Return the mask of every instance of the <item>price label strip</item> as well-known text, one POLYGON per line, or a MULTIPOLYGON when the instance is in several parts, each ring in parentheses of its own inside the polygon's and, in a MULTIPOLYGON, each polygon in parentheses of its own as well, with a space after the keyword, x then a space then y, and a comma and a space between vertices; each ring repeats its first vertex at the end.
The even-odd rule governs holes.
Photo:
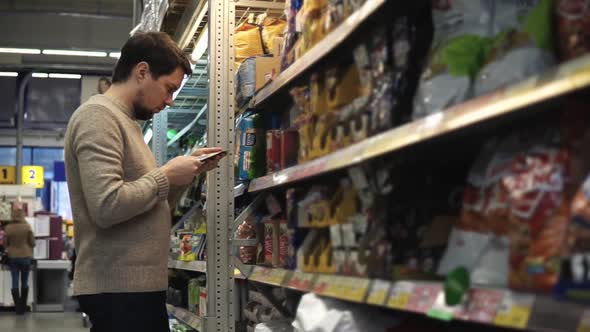
POLYGON ((518 294, 508 291, 506 291, 497 314, 494 321, 494 324, 501 326, 522 329, 526 328, 530 317, 535 297, 533 294, 518 294))
POLYGON ((367 299, 368 304, 381 306, 386 304, 387 296, 392 286, 391 282, 380 280, 373 280, 373 284, 367 299))
POLYGON ((335 281, 336 277, 331 275, 319 275, 319 276, 313 288, 314 293, 318 294, 319 295, 327 295, 332 294, 338 290, 336 286, 336 282, 335 281))
POLYGON ((414 289, 414 284, 409 282, 405 282, 396 282, 393 286, 391 290, 391 294, 387 302, 387 307, 395 309, 406 309, 409 302, 410 297, 414 289))
POLYGON ((287 284, 287 287, 298 290, 306 292, 312 290, 313 280, 315 276, 314 274, 299 272, 293 272, 293 273, 287 284))
POLYGON ((440 285, 428 284, 420 284, 415 286, 406 308, 408 310, 420 313, 427 313, 434 305, 439 295, 442 291, 442 287, 440 285))
POLYGON ((356 278, 352 277, 340 277, 340 284, 342 289, 341 298, 345 300, 362 303, 364 300, 369 288, 370 283, 369 279, 356 278))
POLYGON ((465 320, 479 322, 488 324, 493 322, 498 312, 504 296, 504 291, 488 289, 471 289, 468 294, 467 301, 464 310, 456 313, 455 317, 465 320))
POLYGON ((286 276, 287 275, 289 271, 288 270, 280 269, 272 269, 268 278, 268 283, 272 285, 278 286, 282 286, 286 276))
POLYGON ((263 282, 268 272, 266 268, 255 266, 249 278, 250 279, 254 281, 263 282))

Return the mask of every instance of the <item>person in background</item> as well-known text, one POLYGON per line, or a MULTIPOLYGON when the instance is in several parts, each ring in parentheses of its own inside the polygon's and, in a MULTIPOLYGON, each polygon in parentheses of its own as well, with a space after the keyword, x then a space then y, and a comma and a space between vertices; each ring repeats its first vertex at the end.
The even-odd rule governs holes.
POLYGON ((11 272, 12 284, 11 292, 15 306, 16 315, 23 315, 26 310, 26 306, 29 290, 28 281, 30 270, 33 260, 33 249, 35 245, 35 238, 31 227, 25 219, 25 215, 22 206, 19 202, 15 202, 13 206, 12 215, 12 222, 5 227, 5 243, 6 249, 9 259, 9 264, 11 272), (20 280, 20 293, 19 290, 19 278, 20 280))
POLYGON ((111 80, 106 77, 101 77, 100 79, 99 77, 98 85, 97 89, 99 94, 103 94, 107 92, 107 91, 111 86, 111 80))
POLYGON ((112 85, 105 94, 93 96, 76 110, 69 121, 65 137, 65 162, 75 230, 75 245, 77 256, 74 275, 74 295, 78 298, 82 311, 88 315, 92 324, 91 332, 120 332, 124 331, 161 332, 170 331, 165 300, 168 283, 168 255, 170 243, 171 209, 196 176, 216 168, 221 156, 202 161, 196 156, 221 151, 217 148, 201 149, 189 156, 176 157, 159 168, 151 150, 145 142, 137 120, 148 120, 168 106, 173 106, 173 93, 179 89, 184 77, 193 73, 188 58, 167 34, 160 32, 134 34, 125 44, 113 72, 112 85))

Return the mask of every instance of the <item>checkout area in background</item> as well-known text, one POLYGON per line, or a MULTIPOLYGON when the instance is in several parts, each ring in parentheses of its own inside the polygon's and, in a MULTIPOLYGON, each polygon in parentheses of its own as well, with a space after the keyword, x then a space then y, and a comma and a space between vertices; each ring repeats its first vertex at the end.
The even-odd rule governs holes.
MULTIPOLYGON (((10 209, 14 201, 24 202, 26 219, 31 226, 35 235, 34 262, 29 278, 29 285, 30 289, 26 305, 34 311, 50 311, 55 312, 64 311, 69 281, 68 274, 71 268, 71 263, 64 251, 64 238, 73 236, 73 227, 71 221, 65 221, 60 213, 48 212, 38 197, 37 190, 46 184, 38 182, 20 185, 0 183, 0 250, 4 250, 3 242, 4 238, 2 228, 7 223, 5 210, 10 209)), ((50 182, 51 190, 51 206, 49 211, 63 211, 66 205, 69 210, 69 199, 65 182, 65 173, 62 165, 56 165, 54 172, 54 179, 50 182)), ((3 264, 0 268, 0 307, 14 307, 11 291, 11 281, 10 268, 3 264)), ((0 166, 0 180, 6 180, 2 177, 8 174, 7 167, 0 166)), ((32 172, 22 172, 24 178, 27 174, 32 181, 32 172)), ((36 173, 40 168, 35 168, 36 173)))

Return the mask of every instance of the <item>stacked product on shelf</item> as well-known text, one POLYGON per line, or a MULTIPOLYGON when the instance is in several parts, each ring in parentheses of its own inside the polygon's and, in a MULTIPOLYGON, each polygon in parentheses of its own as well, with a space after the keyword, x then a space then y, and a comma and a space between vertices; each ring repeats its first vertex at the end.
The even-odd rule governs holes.
MULTIPOLYGON (((240 242, 234 253, 243 269, 251 270, 257 281, 367 303, 419 312, 447 320, 454 318, 526 329, 536 295, 543 301, 566 300, 564 307, 587 302, 590 207, 590 117, 585 109, 586 94, 572 92, 588 84, 575 85, 552 104, 514 102, 513 110, 528 109, 509 118, 489 105, 501 90, 507 97, 534 90, 541 82, 572 72, 590 49, 588 22, 590 11, 583 1, 538 0, 530 1, 443 1, 436 0, 404 5, 386 1, 371 25, 360 26, 334 53, 319 60, 297 77, 277 76, 276 94, 263 94, 267 101, 244 113, 238 125, 235 162, 239 179, 273 183, 261 188, 274 190, 259 194, 265 203, 240 222, 232 236, 240 242), (342 162, 327 175, 318 177, 326 163, 363 142, 371 142, 372 137, 400 139, 398 132, 418 136, 431 130, 452 134, 438 140, 420 141, 420 147, 405 147, 390 155, 359 156, 360 162, 342 162), (361 294, 345 294, 346 287, 323 291, 331 286, 327 275, 346 276, 370 286, 403 282, 414 283, 399 297, 395 288, 385 288, 373 301, 366 285, 361 294), (457 121, 478 117, 480 113, 497 111, 497 117, 486 126, 487 115, 466 130, 445 119, 446 114, 457 115, 457 121), (399 130, 417 123, 416 134, 399 130), (300 174, 289 179, 295 165, 302 165, 300 174), (520 316, 511 310, 526 301, 520 316), (511 91, 508 86, 522 81, 528 82, 511 91)), ((292 66, 324 38, 356 10, 366 9, 370 1, 292 1, 286 1, 287 26, 281 46, 282 70, 292 66)), ((378 330, 388 331, 433 330, 438 323, 402 319, 378 330)), ((294 324, 300 331, 313 329, 300 321, 313 316, 314 294, 305 295, 294 324)), ((566 327, 586 325, 577 306, 574 321, 566 327)), ((238 94, 239 105, 247 102, 238 94)))

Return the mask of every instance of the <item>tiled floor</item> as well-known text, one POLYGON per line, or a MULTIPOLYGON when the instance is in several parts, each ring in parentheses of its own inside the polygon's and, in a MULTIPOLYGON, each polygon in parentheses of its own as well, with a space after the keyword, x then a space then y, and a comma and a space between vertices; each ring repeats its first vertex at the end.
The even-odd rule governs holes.
POLYGON ((0 312, 0 331, 23 332, 87 332, 90 330, 83 327, 83 323, 81 313, 74 313, 70 312, 64 313, 29 313, 24 316, 17 316, 12 312, 0 312))

